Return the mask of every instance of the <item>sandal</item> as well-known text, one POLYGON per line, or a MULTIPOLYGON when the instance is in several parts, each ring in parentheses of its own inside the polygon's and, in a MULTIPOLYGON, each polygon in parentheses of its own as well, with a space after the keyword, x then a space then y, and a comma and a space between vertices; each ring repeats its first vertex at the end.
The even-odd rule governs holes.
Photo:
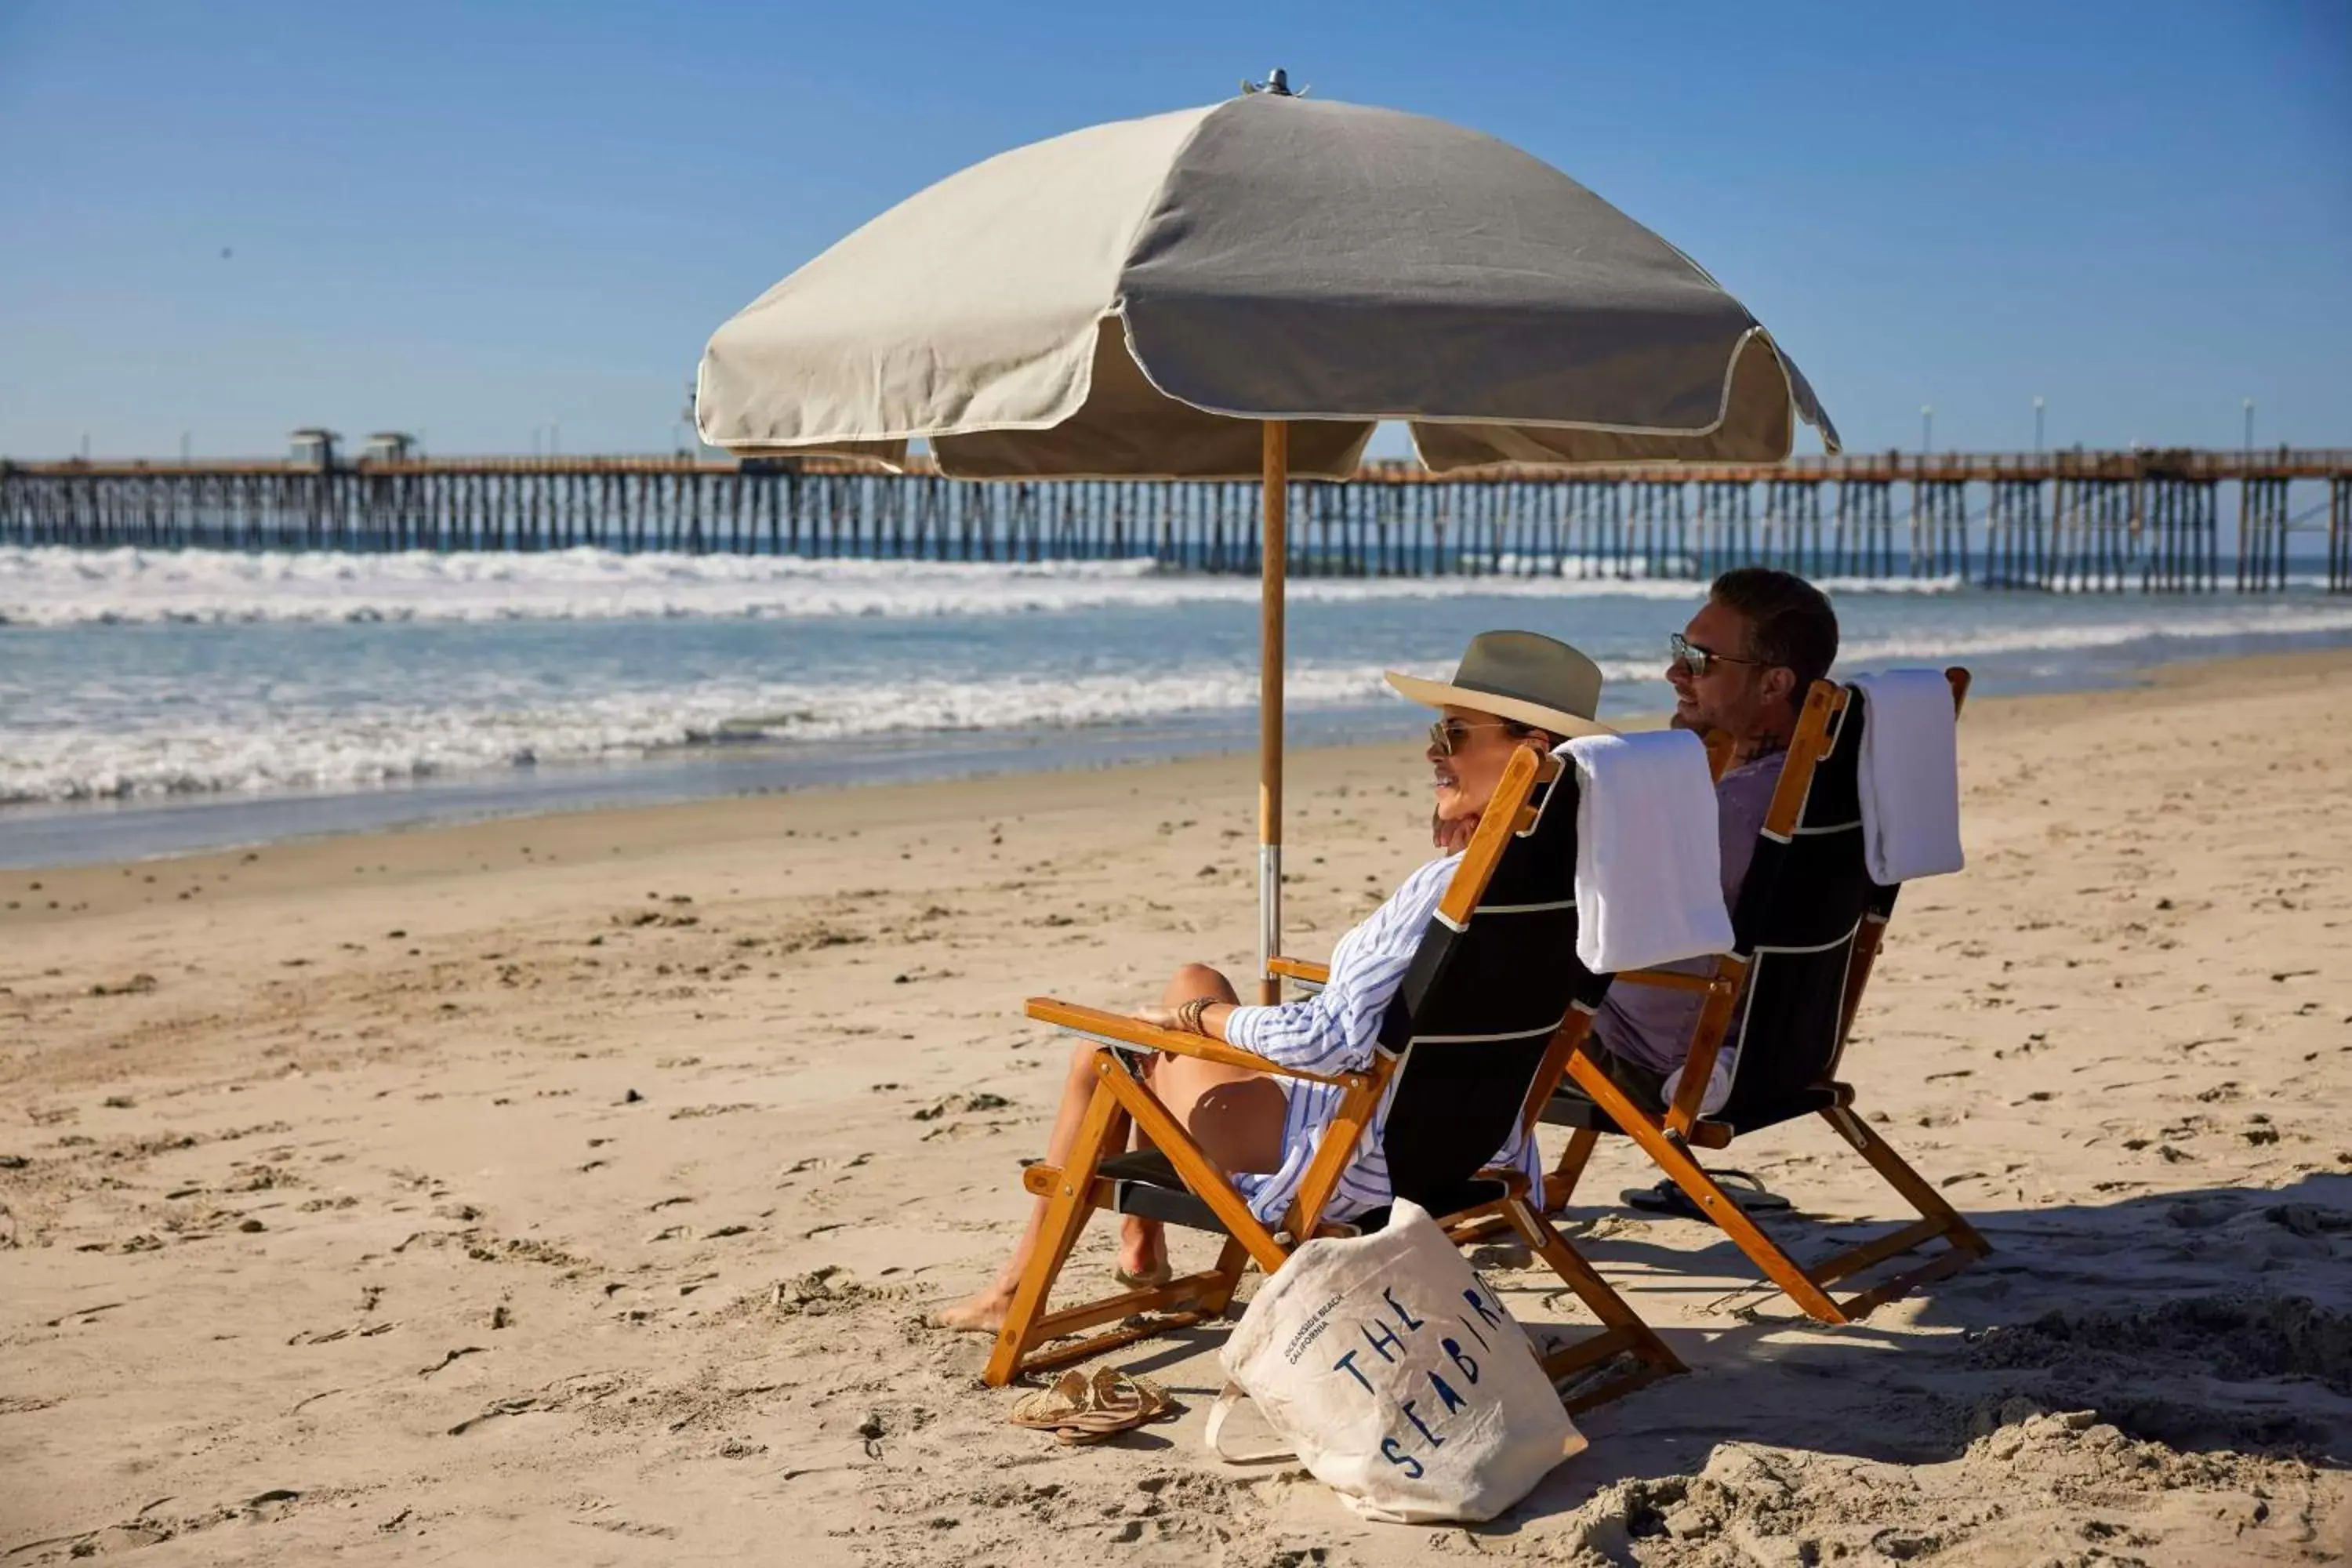
POLYGON ((1095 1444, 1171 1413, 1177 1407, 1165 1388, 1153 1381, 1107 1366, 1098 1368, 1091 1378, 1076 1369, 1067 1371, 1050 1386, 1023 1395, 1014 1405, 1008 1418, 1014 1425, 1053 1432, 1057 1442, 1066 1446, 1095 1444))
MULTIPOLYGON (((1630 1207, 1648 1212, 1711 1222, 1710 1216, 1670 1177, 1651 1187, 1628 1189, 1621 1194, 1622 1201, 1630 1207)), ((1723 1169, 1706 1173, 1720 1184, 1729 1183, 1741 1189, 1726 1193, 1747 1215, 1786 1213, 1792 1208, 1789 1199, 1768 1190, 1759 1178, 1745 1171, 1723 1169)))
POLYGON ((1114 1268, 1114 1279, 1122 1289, 1156 1289, 1167 1285, 1173 1278, 1172 1266, 1164 1259, 1153 1268, 1138 1272, 1131 1272, 1122 1268, 1114 1268))

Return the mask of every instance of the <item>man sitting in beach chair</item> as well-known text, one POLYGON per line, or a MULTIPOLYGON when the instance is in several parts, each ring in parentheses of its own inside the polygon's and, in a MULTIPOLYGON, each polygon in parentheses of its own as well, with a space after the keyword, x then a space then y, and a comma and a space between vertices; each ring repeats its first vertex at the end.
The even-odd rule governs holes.
MULTIPOLYGON (((1725 905, 1735 909, 1807 691, 1835 660, 1839 637, 1838 621, 1825 595, 1800 576, 1769 568, 1746 567, 1725 573, 1711 586, 1708 600, 1674 638, 1666 675, 1678 699, 1672 724, 1709 736, 1711 748, 1727 748, 1717 785, 1725 905)), ((1590 1043, 1593 1057, 1637 1105, 1661 1112, 1671 1097, 1706 999, 1704 990, 1627 984, 1612 987, 1595 1019, 1590 1043)), ((1703 978, 1711 973, 1711 963, 1700 960, 1662 968, 1703 978)), ((1712 1100, 1719 1103, 1722 1091, 1710 1085, 1712 1100)))
POLYGON ((1544 1194, 1548 1208, 1565 1206, 1600 1136, 1628 1135, 1667 1176, 1658 1187, 1624 1194, 1640 1207, 1669 1207, 1715 1222, 1805 1313, 1823 1322, 1846 1323, 1918 1286, 1957 1271, 1990 1250, 1982 1237, 1854 1109, 1855 1090, 1839 1076, 1844 1045, 1902 883, 1912 879, 1960 869, 1956 718, 1969 684, 1967 670, 1889 671, 1844 686, 1824 679, 1812 684, 1801 711, 1731 912, 1733 944, 1704 977, 1656 970, 1621 970, 1611 995, 1636 986, 1684 994, 1694 1020, 1660 1106, 1630 1091, 1624 1066, 1580 1050, 1568 1064, 1572 1085, 1555 1092, 1541 1119, 1574 1131, 1544 1194), (1769 1194, 1726 1187, 1730 1172, 1702 1169, 1694 1152, 1818 1114, 1918 1213, 1917 1220, 1804 1266, 1755 1222, 1755 1214, 1789 1205, 1769 1194), (1831 1288, 1908 1252, 1923 1260, 1840 1300, 1831 1288))

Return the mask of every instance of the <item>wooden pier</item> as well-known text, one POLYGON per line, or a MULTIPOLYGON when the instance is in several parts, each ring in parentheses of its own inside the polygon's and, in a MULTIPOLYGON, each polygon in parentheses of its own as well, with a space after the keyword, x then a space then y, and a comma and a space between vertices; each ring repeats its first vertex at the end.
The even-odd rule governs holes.
MULTIPOLYGON (((1753 562, 1829 578, 1954 580, 1987 587, 2062 591, 2273 592, 2308 578, 2333 593, 2352 593, 2352 449, 1848 456, 1754 468, 1640 466, 1554 473, 1505 470, 1438 479, 1402 463, 1369 464, 1350 484, 1299 482, 1291 494, 1291 571, 1297 575, 1482 575, 1693 579, 1753 562)), ((1003 563, 1147 559, 1172 570, 1255 573, 1259 507, 1253 483, 1095 481, 976 484, 823 460, 740 462, 692 458, 425 458, 389 437, 357 459, 340 459, 324 432, 307 432, 293 458, 246 461, 0 461, 0 546, 338 552, 609 550, 1003 563)))

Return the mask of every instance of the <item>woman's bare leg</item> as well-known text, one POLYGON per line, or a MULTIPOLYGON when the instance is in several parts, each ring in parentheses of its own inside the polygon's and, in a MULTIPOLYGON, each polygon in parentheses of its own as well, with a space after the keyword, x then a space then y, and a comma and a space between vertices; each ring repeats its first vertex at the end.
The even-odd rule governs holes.
MULTIPOLYGON (((1280 1164, 1287 1102, 1279 1084, 1256 1072, 1171 1053, 1155 1058, 1150 1080, 1155 1096, 1192 1137, 1211 1162, 1228 1173, 1271 1171, 1280 1164)), ((1240 1000, 1231 982, 1218 970, 1200 963, 1180 967, 1162 994, 1161 1005, 1171 1008, 1201 996, 1236 1005, 1240 1000)), ((1164 1226, 1159 1222, 1128 1215, 1122 1228, 1121 1268, 1131 1274, 1144 1274, 1165 1265, 1164 1226)), ((1138 1129, 1137 1146, 1150 1146, 1138 1129)))
MULTIPOLYGON (((1150 1278, 1167 1266, 1163 1223, 1129 1215, 1122 1217, 1120 1270, 1134 1278, 1150 1278)), ((1171 1009, 1201 996, 1231 1003, 1239 1001, 1235 990, 1218 969, 1193 963, 1177 970, 1161 994, 1160 1005, 1171 1009)), ((1204 1065, 1165 1055, 1155 1058, 1147 1065, 1146 1075, 1154 1093, 1181 1122, 1188 1110, 1171 1103, 1167 1098, 1171 1088, 1181 1095, 1193 1087, 1182 1068, 1204 1065)), ((1137 1150, 1152 1147, 1139 1127, 1133 1137, 1137 1150)), ((1187 1098, 1197 1100, 1197 1090, 1187 1098)))
MULTIPOLYGON (((1047 1200, 1039 1198, 1009 1261, 989 1285, 962 1301, 932 1313, 931 1321, 940 1327, 993 1333, 1001 1325, 1035 1246, 1045 1220, 1047 1200)), ((1097 1047, 1091 1042, 1081 1042, 1073 1048, 1062 1094, 1045 1154, 1048 1164, 1065 1164, 1096 1085, 1092 1058, 1097 1047)))
MULTIPOLYGON (((1143 1069, 1156 1097, 1192 1135, 1211 1161, 1228 1172, 1263 1172, 1280 1164, 1286 1101, 1278 1084, 1255 1072, 1170 1054, 1153 1058, 1143 1069)), ((989 1285, 964 1300, 932 1314, 937 1326, 992 1333, 1001 1327, 1042 1232, 1046 1204, 1040 1198, 1009 1260, 989 1285)), ((1045 1157, 1050 1164, 1065 1165, 1096 1084, 1092 1063, 1097 1046, 1083 1042, 1075 1047, 1045 1157)), ((1126 1215, 1122 1227, 1119 1267, 1132 1276, 1155 1272, 1167 1262, 1161 1223, 1126 1215)), ((1171 1006, 1203 994, 1231 1003, 1239 999, 1223 974, 1206 965, 1190 964, 1177 971, 1163 994, 1162 1005, 1171 1006)))

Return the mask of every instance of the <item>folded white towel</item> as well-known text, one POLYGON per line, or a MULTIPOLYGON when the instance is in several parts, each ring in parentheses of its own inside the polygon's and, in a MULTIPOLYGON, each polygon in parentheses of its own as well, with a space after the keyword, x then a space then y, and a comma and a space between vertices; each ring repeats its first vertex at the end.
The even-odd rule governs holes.
POLYGON ((1580 787, 1575 894, 1579 915, 1578 958, 1594 973, 1612 973, 1730 951, 1734 938, 1722 894, 1718 810, 1704 745, 1689 731, 1575 738, 1561 748, 1578 770, 1580 787))
POLYGON ((1965 861, 1959 834, 1956 714, 1949 683, 1939 671, 1914 669, 1858 677, 1865 721, 1858 760, 1861 818, 1866 867, 1872 879, 1884 886, 1961 869, 1965 861))

